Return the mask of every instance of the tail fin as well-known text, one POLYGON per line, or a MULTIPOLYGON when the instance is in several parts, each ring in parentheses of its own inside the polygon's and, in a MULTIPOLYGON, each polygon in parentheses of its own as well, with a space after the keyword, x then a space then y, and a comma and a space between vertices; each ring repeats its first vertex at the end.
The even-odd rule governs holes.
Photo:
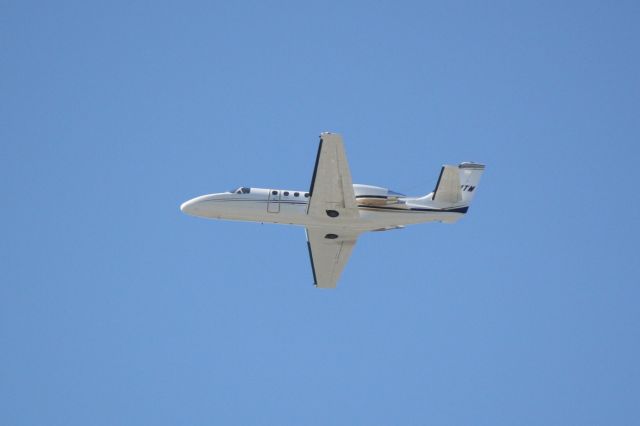
POLYGON ((457 166, 448 165, 444 165, 441 170, 436 186, 433 193, 432 200, 439 202, 453 204, 457 204, 462 201, 462 197, 460 179, 460 173, 457 166))
POLYGON ((459 166, 460 185, 462 201, 466 204, 470 204, 474 196, 482 174, 485 168, 485 166, 481 164, 466 162, 462 162, 459 166))
POLYGON ((432 196, 432 200, 443 203, 452 204, 464 204, 469 205, 472 200, 478 185, 481 176, 484 170, 485 166, 480 164, 464 162, 457 166, 449 165, 443 165, 439 178, 432 196))

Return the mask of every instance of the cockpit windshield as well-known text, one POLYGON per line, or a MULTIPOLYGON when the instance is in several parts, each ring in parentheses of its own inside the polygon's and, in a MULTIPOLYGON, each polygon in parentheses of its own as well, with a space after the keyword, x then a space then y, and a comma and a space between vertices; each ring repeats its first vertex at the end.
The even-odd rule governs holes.
POLYGON ((240 188, 233 189, 228 191, 229 193, 242 194, 249 194, 250 192, 250 188, 246 187, 238 187, 240 188))

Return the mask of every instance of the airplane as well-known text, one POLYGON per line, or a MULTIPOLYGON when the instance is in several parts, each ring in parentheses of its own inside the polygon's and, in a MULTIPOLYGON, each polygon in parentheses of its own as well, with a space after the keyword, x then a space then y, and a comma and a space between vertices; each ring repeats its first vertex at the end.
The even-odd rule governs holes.
POLYGON ((186 201, 180 207, 181 211, 189 215, 205 218, 296 225, 306 227, 307 244, 315 286, 319 288, 335 288, 360 234, 371 231, 385 231, 403 228, 407 225, 436 221, 446 223, 454 223, 465 215, 475 194, 485 165, 469 162, 442 166, 434 191, 424 196, 412 197, 381 187, 353 183, 341 135, 324 131, 321 136, 309 191, 239 187, 226 192, 204 195, 186 201))

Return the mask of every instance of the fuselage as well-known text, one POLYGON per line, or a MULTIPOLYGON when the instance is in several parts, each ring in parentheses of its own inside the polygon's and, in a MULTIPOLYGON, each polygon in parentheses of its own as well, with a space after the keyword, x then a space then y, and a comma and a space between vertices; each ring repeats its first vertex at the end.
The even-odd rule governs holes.
POLYGON ((203 218, 297 225, 310 227, 341 226, 367 231, 393 229, 406 225, 434 221, 453 223, 462 217, 469 206, 442 206, 430 199, 430 194, 423 197, 409 197, 382 188, 363 185, 354 185, 359 215, 353 218, 331 217, 313 217, 307 214, 307 208, 311 195, 305 191, 277 189, 250 188, 244 187, 231 191, 200 196, 183 203, 180 208, 185 213, 203 218))

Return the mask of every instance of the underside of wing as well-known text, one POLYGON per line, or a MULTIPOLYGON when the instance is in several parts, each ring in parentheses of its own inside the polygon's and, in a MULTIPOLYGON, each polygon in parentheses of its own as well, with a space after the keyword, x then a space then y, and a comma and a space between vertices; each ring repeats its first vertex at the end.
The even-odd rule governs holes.
POLYGON ((352 231, 324 228, 307 228, 307 241, 315 285, 321 288, 335 288, 338 280, 350 256, 359 234, 352 231))
POLYGON ((308 207, 307 213, 320 217, 340 217, 357 217, 358 211, 351 176, 341 136, 339 134, 321 133, 320 142, 310 192, 311 196, 308 207))

